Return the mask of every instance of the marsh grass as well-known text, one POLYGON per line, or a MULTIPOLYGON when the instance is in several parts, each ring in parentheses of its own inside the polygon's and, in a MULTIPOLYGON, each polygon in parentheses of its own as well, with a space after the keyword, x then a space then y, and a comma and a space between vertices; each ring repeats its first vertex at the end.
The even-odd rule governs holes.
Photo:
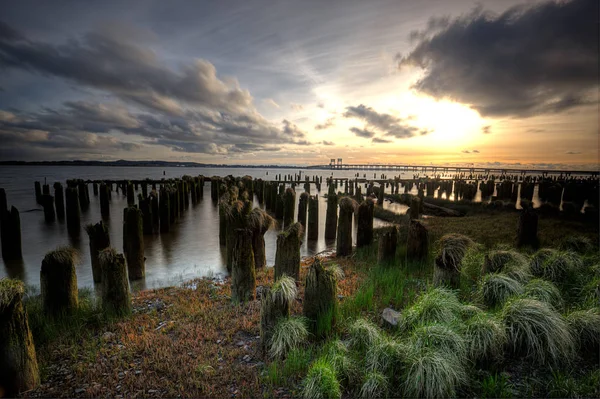
POLYGON ((505 345, 507 344, 508 339, 505 327, 498 318, 487 313, 481 312, 468 319, 464 326, 464 338, 466 343, 468 356, 472 361, 489 362, 497 361, 502 359, 505 345))
POLYGON ((309 335, 306 318, 298 317, 281 318, 274 328, 270 342, 269 355, 274 358, 284 358, 290 351, 298 348, 305 343, 309 335))
POLYGON ((340 398, 342 394, 341 386, 336 376, 335 371, 330 363, 324 358, 319 358, 311 365, 306 377, 303 382, 302 393, 303 398, 308 399, 329 399, 340 398))
POLYGON ((552 282, 542 279, 535 278, 531 280, 525 285, 523 293, 527 297, 541 301, 549 304, 556 309, 562 309, 564 302, 559 289, 552 282))
POLYGON ((503 304, 511 297, 519 295, 523 293, 524 289, 520 282, 503 273, 491 273, 483 276, 479 284, 477 295, 481 301, 483 303, 490 308, 494 308, 503 304))
POLYGON ((429 290, 420 296, 415 303, 405 310, 401 322, 401 329, 407 331, 412 329, 420 325, 431 323, 453 323, 460 315, 462 305, 458 299, 455 292, 447 289, 438 287, 429 290))
POLYGON ((597 353, 600 349, 600 307, 583 310, 578 310, 571 312, 566 315, 566 320, 573 336, 575 338, 577 347, 581 354, 597 353))

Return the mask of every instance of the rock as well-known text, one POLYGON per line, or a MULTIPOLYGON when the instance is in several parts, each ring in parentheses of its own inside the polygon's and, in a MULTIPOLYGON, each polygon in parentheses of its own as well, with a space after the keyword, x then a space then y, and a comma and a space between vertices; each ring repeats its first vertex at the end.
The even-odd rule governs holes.
POLYGON ((259 300, 261 300, 268 290, 266 287, 261 285, 256 287, 256 298, 259 300))
POLYGON ((85 389, 81 388, 77 388, 79 389, 75 389, 75 394, 79 394, 85 392, 85 389))
POLYGON ((106 332, 104 333, 103 333, 101 338, 102 338, 103 341, 108 341, 115 337, 115 333, 110 332, 106 332))
POLYGON ((394 310, 390 308, 385 308, 382 313, 382 317, 383 319, 388 325, 393 326, 397 326, 401 316, 401 313, 394 310))
POLYGON ((223 341, 220 339, 215 342, 218 344, 219 344, 223 341))
POLYGON ((153 389, 149 389, 151 390, 148 390, 149 395, 150 394, 157 393, 158 391, 153 389))
POLYGON ((245 344, 245 342, 243 341, 239 341, 235 344, 239 347, 244 346, 245 344))
POLYGON ((251 358, 249 355, 245 355, 242 360, 248 362, 252 359, 251 358))

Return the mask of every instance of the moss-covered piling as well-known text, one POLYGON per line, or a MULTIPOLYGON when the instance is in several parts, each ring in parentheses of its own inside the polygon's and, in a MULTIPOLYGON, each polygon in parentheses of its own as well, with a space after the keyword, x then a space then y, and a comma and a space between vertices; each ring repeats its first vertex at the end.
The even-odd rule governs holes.
POLYGON ((357 237, 356 244, 357 248, 359 248, 371 245, 373 241, 373 228, 374 206, 373 200, 369 199, 363 202, 358 206, 357 217, 357 237))
POLYGON ((101 214, 102 218, 106 219, 110 217, 110 208, 109 201, 110 195, 109 188, 105 183, 101 183, 99 188, 100 206, 101 214))
POLYGON ((299 223, 294 223, 286 228, 283 232, 279 233, 277 237, 277 242, 274 274, 276 280, 285 275, 289 276, 299 281, 300 271, 300 263, 301 259, 300 252, 300 247, 302 243, 303 229, 302 225, 299 223))
POLYGON ((34 184, 35 193, 36 203, 41 204, 42 196, 41 184, 39 181, 35 181, 34 184))
POLYGON ((17 397, 20 393, 34 389, 39 385, 40 379, 34 342, 29 327, 27 313, 22 300, 24 293, 24 286, 21 281, 9 279, 0 279, 0 394, 4 397, 17 397))
POLYGON ((535 248, 539 248, 538 227, 538 215, 531 204, 531 203, 523 201, 521 205, 525 205, 520 213, 518 221, 516 243, 517 247, 528 246, 535 248))
POLYGON ((265 244, 264 235, 273 224, 274 222, 273 218, 265 211, 259 208, 254 208, 250 214, 250 225, 252 232, 252 245, 255 263, 255 268, 258 269, 266 267, 266 263, 265 244))
POLYGON ((0 229, 0 233, 2 252, 3 258, 7 260, 15 260, 22 259, 21 225, 19 211, 13 205, 10 210, 0 209, 0 229))
POLYGON ((49 223, 53 222, 56 218, 56 216, 54 208, 54 197, 48 194, 43 194, 41 203, 42 203, 44 214, 45 220, 48 224, 49 223))
POLYGON ((357 206, 356 201, 349 197, 343 197, 339 203, 339 214, 337 232, 336 254, 338 257, 343 256, 348 256, 352 254, 352 219, 357 206))
POLYGON ((421 261, 426 259, 428 255, 429 245, 429 236, 427 228, 420 222, 416 220, 410 220, 409 225, 407 241, 407 249, 406 256, 409 261, 421 261))
POLYGON ((100 283, 102 278, 102 272, 99 257, 99 252, 110 246, 110 239, 107 225, 101 221, 95 224, 90 224, 85 227, 89 238, 89 246, 90 250, 93 279, 94 283, 100 283))
POLYGON ((411 199, 409 211, 409 216, 411 220, 414 220, 419 219, 422 206, 421 200, 420 198, 416 196, 412 196, 411 199))
POLYGON ((102 273, 101 276, 102 281, 101 298, 102 308, 104 313, 110 316, 123 316, 131 313, 131 299, 127 274, 128 275, 125 257, 112 248, 106 248, 99 253, 99 260, 102 273))
POLYGON ((319 218, 319 199, 318 195, 314 195, 309 197, 308 202, 308 207, 307 240, 311 241, 318 240, 319 218))
POLYGON ((289 317, 290 313, 290 302, 294 299, 296 292, 296 286, 294 281, 289 277, 277 279, 270 288, 265 288, 261 298, 260 327, 261 348, 264 354, 266 352, 271 341, 274 329, 280 319, 289 317))
POLYGON ((170 197, 167 190, 164 186, 160 188, 159 207, 159 211, 160 217, 159 216, 160 233, 168 233, 170 229, 170 197))
POLYGON ((295 204, 296 194, 293 188, 286 188, 283 199, 284 203, 283 210, 283 221, 286 228, 294 223, 294 218, 295 204))
POLYGON ((61 247, 46 254, 42 262, 40 274, 40 280, 41 294, 44 310, 47 314, 58 317, 72 313, 78 306, 78 294, 77 279, 75 265, 77 256, 75 250, 69 247, 61 247))
POLYGON ((80 231, 80 204, 78 196, 78 189, 75 187, 67 187, 65 192, 66 200, 66 213, 67 227, 70 235, 78 235, 80 231))
POLYGON ((124 248, 127 261, 128 273, 130 279, 134 280, 143 278, 145 274, 144 240, 143 239, 143 220, 141 211, 136 207, 129 207, 124 209, 124 232, 125 236, 124 243, 124 248))
POLYGON ((235 229, 233 234, 232 271, 231 297, 233 302, 237 303, 249 301, 255 299, 256 281, 254 258, 252 248, 252 236, 251 231, 244 229, 235 229))
POLYGON ((325 227, 325 240, 335 240, 336 236, 337 228, 338 209, 337 211, 338 203, 338 197, 335 192, 335 188, 333 184, 330 184, 328 190, 327 205, 325 227))
POLYGON ((337 282, 334 273, 330 270, 324 268, 319 258, 315 258, 307 273, 305 285, 305 294, 303 302, 303 314, 308 320, 309 330, 315 337, 322 337, 327 335, 332 331, 336 321, 337 311, 337 282))
POLYGON ((80 209, 84 211, 88 209, 90 203, 89 196, 89 192, 88 185, 82 180, 77 181, 78 197, 80 208, 80 209))
POLYGON ((153 232, 152 216, 151 205, 151 199, 147 197, 143 197, 140 193, 138 197, 139 208, 142 213, 143 229, 143 235, 151 235, 153 232))
POLYGON ((377 257, 379 263, 390 263, 395 260, 398 238, 398 230, 396 226, 390 226, 392 227, 385 228, 379 236, 378 241, 378 259, 377 257))
POLYGON ((297 218, 299 223, 301 223, 303 227, 306 227, 307 219, 308 201, 309 197, 309 193, 308 192, 304 192, 300 194, 300 195, 298 207, 298 216, 297 218))

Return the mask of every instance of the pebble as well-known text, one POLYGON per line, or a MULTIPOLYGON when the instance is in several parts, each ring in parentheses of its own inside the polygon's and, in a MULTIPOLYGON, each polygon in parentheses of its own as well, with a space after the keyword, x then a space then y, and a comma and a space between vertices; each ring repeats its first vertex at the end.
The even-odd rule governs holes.
POLYGON ((152 389, 148 390, 149 395, 150 394, 159 392, 157 390, 152 389))
POLYGON ((218 344, 219 344, 223 341, 220 339, 215 342, 218 344))
POLYGON ((85 389, 81 388, 77 388, 79 389, 75 389, 75 393, 78 394, 85 392, 85 389))
POLYGON ((102 334, 102 340, 107 341, 111 339, 115 336, 115 333, 110 332, 106 332, 102 334))
POLYGON ((248 355, 246 355, 243 357, 243 361, 249 362, 251 359, 252 358, 248 355))
POLYGON ((238 341, 236 345, 240 347, 245 345, 245 342, 243 341, 238 341))

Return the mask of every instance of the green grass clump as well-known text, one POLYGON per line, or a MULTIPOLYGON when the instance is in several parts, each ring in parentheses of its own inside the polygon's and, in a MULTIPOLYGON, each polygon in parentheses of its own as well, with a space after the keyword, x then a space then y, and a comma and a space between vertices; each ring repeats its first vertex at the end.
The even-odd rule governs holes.
POLYGON ((336 376, 335 370, 326 358, 318 358, 311 366, 303 382, 302 393, 303 398, 308 399, 328 399, 341 398, 342 393, 340 384, 336 376))
POLYGON ((482 398, 511 398, 515 396, 512 388, 507 376, 503 373, 498 374, 487 376, 480 384, 480 392, 482 398))
POLYGON ((384 375, 375 371, 367 373, 363 384, 360 390, 359 396, 362 398, 381 398, 386 396, 388 389, 388 378, 384 375))
POLYGON ((487 313, 482 312, 469 319, 465 324, 464 335, 469 358, 474 361, 493 361, 501 359, 503 355, 503 349, 508 339, 505 327, 502 324, 497 318, 487 313))
POLYGON ((286 275, 284 275, 277 279, 271 288, 270 293, 274 302, 285 303, 291 303, 295 300, 297 293, 297 289, 296 284, 294 278, 286 275))
POLYGON ((558 251, 550 249, 543 249, 537 252, 532 262, 532 272, 536 277, 540 277, 558 284, 564 283, 570 274, 580 269, 583 265, 582 259, 577 253, 569 251, 558 251))
POLYGON ((25 291, 24 289, 24 285, 21 281, 13 279, 4 278, 0 280, 0 311, 2 311, 10 305, 16 297, 22 298, 25 291))
POLYGON ((566 319, 573 336, 575 338, 578 349, 582 352, 597 352, 600 345, 600 308, 590 308, 592 309, 574 311, 566 315, 566 319))
POLYGON ((540 364, 554 364, 571 359, 573 354, 574 340, 567 322, 556 310, 546 303, 537 300, 526 298, 513 298, 506 303, 501 312, 501 319, 507 329, 509 344, 514 352, 525 356, 540 364))
POLYGON ((406 346, 392 338, 384 335, 381 339, 369 347, 367 349, 365 357, 366 369, 369 371, 376 371, 391 377, 400 369, 403 361, 406 357, 406 346))
POLYGON ((463 305, 459 301, 455 293, 448 289, 439 287, 431 289, 420 296, 413 305, 406 309, 401 320, 403 330, 410 330, 419 325, 427 324, 436 322, 443 323, 451 323, 455 321, 460 314, 463 305))
POLYGON ((456 331, 447 324, 433 323, 415 328, 410 338, 410 345, 419 348, 431 348, 441 350, 448 350, 454 353, 458 356, 463 356, 466 352, 466 343, 464 338, 456 331))
POLYGON ((541 279, 532 279, 524 286, 524 296, 547 303, 551 305, 556 309, 562 308, 563 304, 563 299, 559 290, 552 282, 541 279))
POLYGON ((592 251, 594 247, 593 242, 588 238, 583 236, 573 235, 569 235, 562 241, 560 245, 560 249, 567 251, 572 251, 576 252, 580 254, 585 254, 592 251))
POLYGON ((348 383, 350 386, 354 383, 359 373, 358 365, 350 355, 349 351, 345 344, 341 341, 336 339, 330 341, 325 344, 321 351, 323 356, 333 368, 339 381, 348 383))
POLYGON ((477 295, 485 305, 491 308, 504 304, 511 296, 521 295, 524 289, 520 282, 503 273, 491 273, 485 275, 480 282, 478 289, 477 295))
POLYGON ((441 237, 438 244, 439 247, 438 251, 443 263, 449 262, 454 267, 459 267, 468 250, 474 243, 469 237, 461 234, 451 233, 452 234, 447 234, 441 237))
POLYGON ((456 389, 468 382, 468 376, 462 360, 455 354, 450 351, 444 350, 437 350, 429 348, 419 348, 413 347, 409 352, 403 375, 404 396, 409 397, 424 397, 428 398, 451 397, 456 397, 456 389))
POLYGON ((527 281, 530 277, 530 262, 527 256, 514 250, 496 250, 488 252, 484 262, 485 273, 495 273, 502 272, 513 279, 523 283, 527 281))
POLYGON ((284 358, 291 350, 296 349, 305 342, 309 335, 305 319, 301 317, 291 317, 289 318, 283 318, 279 320, 273 331, 273 334, 270 343, 269 353, 274 358, 284 358))
POLYGON ((469 319, 479 314, 483 313, 483 310, 479 307, 475 305, 471 304, 461 305, 460 312, 461 318, 464 320, 469 319))
POLYGON ((485 253, 481 245, 475 244, 470 247, 465 254, 462 260, 461 276, 472 283, 476 283, 479 279, 481 277, 483 264, 484 266, 485 253))
POLYGON ((381 339, 381 331, 375 324, 363 318, 359 318, 352 323, 349 327, 349 345, 353 350, 364 351, 369 347, 373 345, 381 339))

